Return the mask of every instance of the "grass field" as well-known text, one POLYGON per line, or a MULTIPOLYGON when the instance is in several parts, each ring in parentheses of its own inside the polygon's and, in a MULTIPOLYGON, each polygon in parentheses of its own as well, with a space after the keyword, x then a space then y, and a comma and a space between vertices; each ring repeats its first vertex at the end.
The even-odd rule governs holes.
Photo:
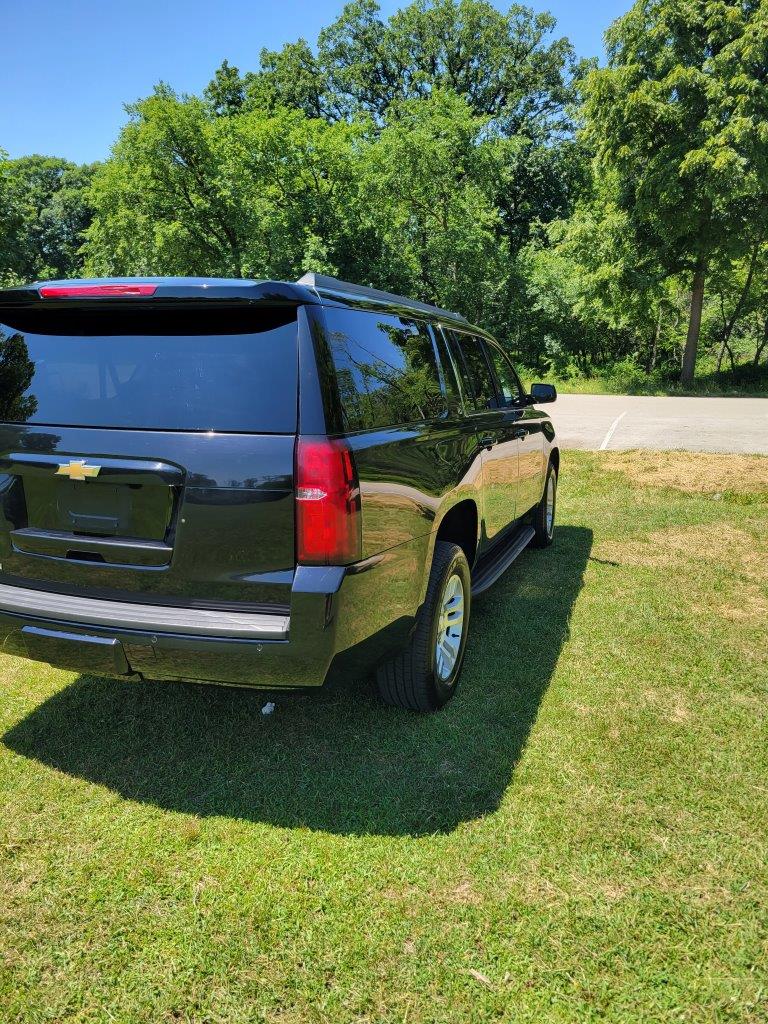
POLYGON ((308 696, 278 696, 275 714, 263 718, 260 693, 101 680, 0 657, 0 1021, 6 1022, 403 1022, 765 1022, 768 1018, 768 591, 768 460, 714 456, 570 453, 564 458, 557 543, 545 552, 528 551, 476 608, 461 693, 441 715, 423 718, 379 707, 364 684, 308 696))

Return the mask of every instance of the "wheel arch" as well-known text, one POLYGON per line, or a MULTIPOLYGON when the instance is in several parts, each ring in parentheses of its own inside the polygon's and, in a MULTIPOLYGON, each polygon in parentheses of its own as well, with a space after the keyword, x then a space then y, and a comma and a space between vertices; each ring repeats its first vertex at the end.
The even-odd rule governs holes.
POLYGON ((457 544, 464 551, 471 570, 474 565, 477 553, 479 533, 479 513, 477 505, 473 499, 469 498, 461 501, 451 507, 441 519, 435 535, 435 542, 444 541, 457 544))

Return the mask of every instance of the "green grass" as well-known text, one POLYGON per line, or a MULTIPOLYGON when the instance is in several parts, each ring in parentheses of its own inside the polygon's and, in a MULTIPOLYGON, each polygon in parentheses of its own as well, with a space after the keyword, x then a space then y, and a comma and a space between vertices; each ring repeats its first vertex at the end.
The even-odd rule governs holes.
POLYGON ((578 453, 564 458, 557 539, 551 550, 526 553, 474 609, 472 637, 460 694, 442 714, 424 718, 380 707, 362 683, 308 696, 280 696, 274 716, 262 717, 260 693, 87 678, 3 657, 0 766, 0 1021, 7 1022, 408 1022, 763 1022, 768 1020, 768 762, 765 568, 768 508, 763 495, 700 494, 638 486, 605 455, 578 453))
POLYGON ((768 365, 762 365, 756 368, 750 364, 744 364, 736 367, 735 371, 725 370, 718 374, 711 359, 706 359, 698 365, 694 382, 690 387, 681 387, 676 373, 659 371, 649 374, 634 364, 623 362, 597 370, 592 376, 587 377, 576 374, 561 376, 552 372, 537 375, 528 370, 524 374, 526 388, 535 381, 542 380, 555 384, 561 394, 624 394, 662 396, 725 397, 768 397, 768 365))

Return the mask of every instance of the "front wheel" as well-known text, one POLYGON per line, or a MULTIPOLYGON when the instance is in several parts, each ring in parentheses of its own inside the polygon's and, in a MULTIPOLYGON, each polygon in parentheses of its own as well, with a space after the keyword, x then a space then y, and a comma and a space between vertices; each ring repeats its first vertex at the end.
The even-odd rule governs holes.
POLYGON ((549 462, 546 475, 544 491, 541 500, 534 510, 533 526, 535 531, 534 537, 531 543, 535 547, 543 548, 549 546, 553 541, 556 508, 557 488, 557 472, 553 463, 549 462))
POLYGON ((438 710, 452 697, 456 689, 465 651, 471 603, 471 582, 469 565, 462 549, 454 544, 437 541, 424 604, 420 612, 416 628, 406 649, 377 670, 376 681, 380 697, 386 704, 417 711, 428 712, 438 710))

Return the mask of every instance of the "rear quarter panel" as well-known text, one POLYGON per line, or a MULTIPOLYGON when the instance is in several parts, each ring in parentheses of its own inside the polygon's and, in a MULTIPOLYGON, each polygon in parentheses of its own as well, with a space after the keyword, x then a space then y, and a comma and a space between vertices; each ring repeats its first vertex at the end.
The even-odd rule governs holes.
POLYGON ((481 462, 474 428, 464 421, 433 421, 426 423, 386 429, 346 436, 353 451, 360 481, 363 530, 363 559, 378 558, 399 565, 400 579, 391 573, 391 597, 397 614, 413 615, 423 599, 436 528, 445 513, 458 502, 469 498, 479 504, 481 500, 481 462))

